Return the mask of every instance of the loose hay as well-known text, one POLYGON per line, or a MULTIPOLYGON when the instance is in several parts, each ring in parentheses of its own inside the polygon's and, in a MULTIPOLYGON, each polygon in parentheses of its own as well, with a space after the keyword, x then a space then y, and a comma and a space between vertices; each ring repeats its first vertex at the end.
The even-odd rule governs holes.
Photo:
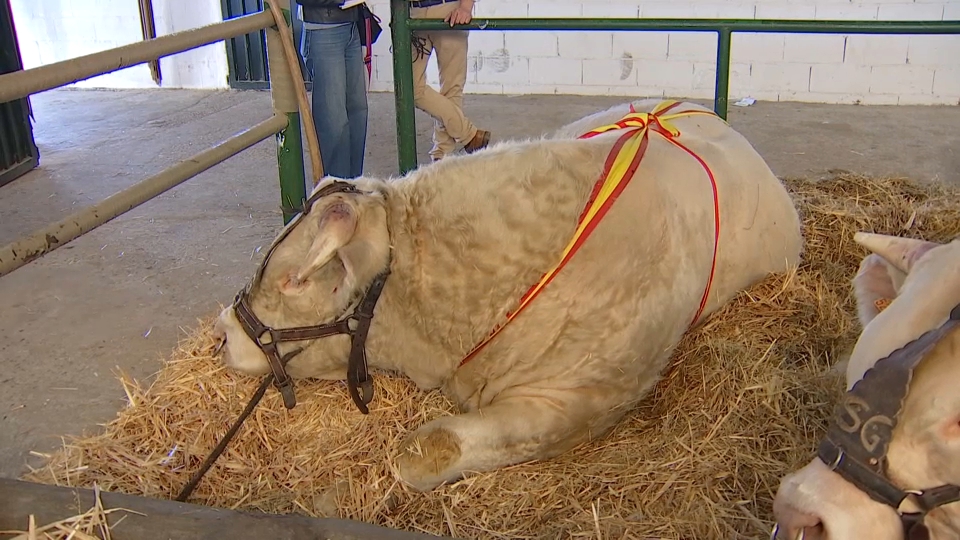
POLYGON ((27 530, 0 531, 0 536, 12 534, 17 535, 9 540, 111 540, 111 529, 126 517, 122 516, 111 525, 108 520, 107 515, 121 510, 131 512, 130 510, 118 508, 108 510, 103 507, 99 487, 94 486, 95 501, 94 506, 82 513, 65 519, 38 526, 34 514, 29 515, 27 530))
MULTIPOLYGON (((390 527, 467 538, 766 538, 772 521, 771 504, 781 476, 810 460, 842 382, 837 364, 848 354, 859 331, 849 282, 865 252, 851 240, 855 231, 863 230, 945 241, 960 233, 960 201, 955 190, 896 178, 875 179, 845 174, 820 181, 791 179, 786 182, 803 216, 806 247, 802 266, 791 274, 772 277, 744 294, 681 342, 669 371, 653 393, 608 436, 548 462, 530 463, 470 478, 427 494, 411 493, 399 483, 391 464, 400 439, 429 419, 454 412, 452 406, 436 392, 421 392, 405 379, 380 375, 369 417, 356 411, 342 383, 299 382, 299 406, 287 412, 275 390, 270 392, 196 490, 190 501, 219 507, 355 519, 390 527)), ((228 372, 212 356, 211 321, 204 321, 181 345, 150 387, 120 376, 130 402, 101 434, 72 440, 27 479, 72 486, 101 485, 103 489, 173 499, 244 406, 258 381, 228 372)))

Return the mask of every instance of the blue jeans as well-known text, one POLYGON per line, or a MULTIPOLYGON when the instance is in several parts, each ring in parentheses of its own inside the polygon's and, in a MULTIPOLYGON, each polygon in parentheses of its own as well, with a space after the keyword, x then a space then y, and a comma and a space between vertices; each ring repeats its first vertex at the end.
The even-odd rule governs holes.
POLYGON ((362 176, 368 111, 365 75, 360 38, 356 24, 349 23, 339 26, 320 29, 305 29, 302 44, 302 53, 313 78, 312 113, 316 127, 324 170, 324 174, 347 179, 362 176))

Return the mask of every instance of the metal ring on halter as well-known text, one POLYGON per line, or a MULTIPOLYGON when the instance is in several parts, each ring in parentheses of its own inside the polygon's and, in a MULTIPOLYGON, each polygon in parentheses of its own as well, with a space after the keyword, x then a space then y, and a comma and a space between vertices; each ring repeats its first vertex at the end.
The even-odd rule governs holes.
POLYGON ((839 465, 843 458, 845 454, 844 454, 843 450, 838 448, 837 456, 829 466, 830 471, 835 471, 839 465))

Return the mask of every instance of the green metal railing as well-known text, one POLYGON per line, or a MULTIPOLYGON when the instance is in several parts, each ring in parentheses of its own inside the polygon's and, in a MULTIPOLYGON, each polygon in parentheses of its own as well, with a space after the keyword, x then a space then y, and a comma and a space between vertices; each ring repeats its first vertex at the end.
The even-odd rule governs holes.
POLYGON ((413 89, 411 33, 418 30, 449 30, 454 29, 514 31, 644 31, 715 32, 718 38, 714 100, 714 111, 723 118, 727 118, 732 34, 736 32, 763 33, 877 34, 942 35, 960 34, 960 21, 857 21, 811 20, 723 19, 615 19, 569 18, 531 19, 522 18, 474 19, 470 24, 451 27, 442 20, 410 19, 408 0, 391 0, 391 27, 393 44, 395 97, 397 112, 398 155, 401 175, 417 167, 415 112, 413 89))

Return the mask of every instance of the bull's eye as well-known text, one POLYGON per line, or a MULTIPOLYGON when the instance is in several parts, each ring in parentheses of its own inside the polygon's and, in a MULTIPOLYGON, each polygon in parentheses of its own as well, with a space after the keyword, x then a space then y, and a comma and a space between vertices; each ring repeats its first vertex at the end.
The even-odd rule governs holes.
POLYGON ((307 279, 302 281, 298 279, 295 273, 291 273, 280 281, 279 288, 282 294, 294 294, 303 290, 307 283, 307 279))

